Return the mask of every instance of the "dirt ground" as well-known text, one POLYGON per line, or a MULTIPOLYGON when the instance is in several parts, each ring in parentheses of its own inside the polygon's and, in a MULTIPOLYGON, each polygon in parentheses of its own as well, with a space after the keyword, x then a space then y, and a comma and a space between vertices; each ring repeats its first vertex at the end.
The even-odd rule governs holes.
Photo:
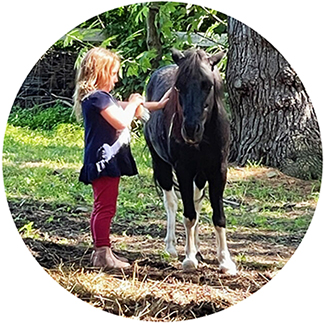
MULTIPOLYGON (((136 225, 116 218, 112 228, 112 242, 116 253, 129 259, 132 263, 131 267, 122 271, 103 271, 91 267, 90 258, 92 247, 89 225, 89 210, 81 208, 72 211, 66 206, 59 207, 54 211, 50 205, 36 202, 22 202, 18 203, 8 202, 18 230, 25 233, 24 240, 30 251, 42 267, 49 273, 51 277, 73 294, 96 307, 121 316, 152 321, 170 321, 192 319, 211 314, 229 307, 247 298, 266 284, 278 273, 292 255, 302 240, 304 233, 279 233, 275 231, 262 231, 255 228, 240 227, 228 231, 228 243, 231 254, 236 257, 238 273, 235 277, 217 272, 218 262, 215 257, 216 253, 214 229, 211 225, 203 223, 200 228, 200 249, 204 258, 195 273, 183 273, 181 263, 184 258, 185 235, 183 225, 178 222, 176 231, 178 239, 177 246, 179 259, 170 259, 164 252, 165 220, 146 220, 141 224, 136 225), (33 226, 29 229, 21 230, 26 224, 26 219, 33 226)), ((307 183, 283 176, 283 181, 290 181, 292 186, 305 188, 308 192, 307 183)), ((237 175, 232 175, 233 179, 240 176, 241 170, 237 175)))

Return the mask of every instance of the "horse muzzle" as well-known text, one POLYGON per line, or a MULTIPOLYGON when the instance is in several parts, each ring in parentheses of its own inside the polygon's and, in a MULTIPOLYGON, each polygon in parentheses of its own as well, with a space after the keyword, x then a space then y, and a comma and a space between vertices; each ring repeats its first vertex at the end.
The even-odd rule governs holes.
POLYGON ((202 124, 196 124, 195 126, 191 126, 183 124, 181 131, 182 136, 185 142, 190 145, 195 145, 199 144, 202 140, 203 136, 204 128, 202 124))

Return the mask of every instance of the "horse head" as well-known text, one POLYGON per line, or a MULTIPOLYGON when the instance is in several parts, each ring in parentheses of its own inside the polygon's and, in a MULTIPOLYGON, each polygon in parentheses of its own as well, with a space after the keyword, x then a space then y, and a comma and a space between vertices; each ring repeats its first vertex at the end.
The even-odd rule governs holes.
POLYGON ((212 110, 216 102, 216 84, 221 85, 221 79, 218 70, 215 66, 222 58, 226 52, 220 52, 215 55, 210 56, 202 50, 188 50, 183 53, 173 48, 172 53, 173 60, 178 66, 174 87, 178 93, 179 102, 182 109, 183 119, 181 130, 181 134, 184 140, 187 144, 194 145, 199 144, 202 140, 204 132, 205 124, 211 115, 212 110))

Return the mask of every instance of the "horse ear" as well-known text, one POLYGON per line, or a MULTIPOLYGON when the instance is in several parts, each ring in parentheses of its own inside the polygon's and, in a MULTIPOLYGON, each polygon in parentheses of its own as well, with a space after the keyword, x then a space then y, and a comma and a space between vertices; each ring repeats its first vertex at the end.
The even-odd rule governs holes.
POLYGON ((171 51, 172 53, 172 57, 175 63, 178 65, 183 58, 184 58, 184 54, 180 51, 176 49, 173 48, 171 51))
POLYGON ((212 69, 213 69, 215 65, 219 63, 224 56, 226 55, 227 51, 225 50, 223 51, 221 51, 214 55, 209 58, 210 63, 212 67, 212 69))

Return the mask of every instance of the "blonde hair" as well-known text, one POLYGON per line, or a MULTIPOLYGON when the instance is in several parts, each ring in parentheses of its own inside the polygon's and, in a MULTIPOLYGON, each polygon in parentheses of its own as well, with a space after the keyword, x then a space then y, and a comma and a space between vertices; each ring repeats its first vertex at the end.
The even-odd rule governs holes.
POLYGON ((82 120, 82 113, 81 102, 84 97, 91 92, 95 90, 98 90, 105 86, 106 84, 111 82, 112 69, 117 65, 115 64, 120 64, 120 60, 117 54, 106 49, 99 47, 95 47, 87 52, 85 56, 82 60, 79 68, 77 69, 75 91, 73 97, 74 101, 74 105, 73 109, 76 116, 77 120, 82 120))

